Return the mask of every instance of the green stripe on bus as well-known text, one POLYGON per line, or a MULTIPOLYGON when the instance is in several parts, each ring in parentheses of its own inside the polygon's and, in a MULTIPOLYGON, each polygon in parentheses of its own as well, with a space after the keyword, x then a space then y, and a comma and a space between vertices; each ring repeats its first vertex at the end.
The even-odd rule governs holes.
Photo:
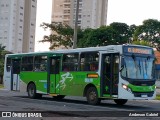
POLYGON ((151 86, 137 86, 130 84, 127 86, 134 92, 151 92, 155 90, 155 85, 151 86))

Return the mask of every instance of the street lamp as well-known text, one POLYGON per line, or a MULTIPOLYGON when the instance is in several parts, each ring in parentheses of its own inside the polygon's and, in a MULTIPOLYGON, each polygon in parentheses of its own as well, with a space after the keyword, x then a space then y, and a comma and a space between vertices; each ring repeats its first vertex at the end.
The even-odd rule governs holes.
POLYGON ((78 20, 79 6, 79 0, 77 0, 76 14, 75 23, 74 31, 73 42, 73 47, 74 49, 77 48, 77 30, 78 24, 78 20))

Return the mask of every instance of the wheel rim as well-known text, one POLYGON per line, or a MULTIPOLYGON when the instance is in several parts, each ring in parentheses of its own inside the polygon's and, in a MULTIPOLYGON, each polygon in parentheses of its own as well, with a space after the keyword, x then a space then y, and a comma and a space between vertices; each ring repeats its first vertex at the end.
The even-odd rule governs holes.
POLYGON ((97 96, 95 92, 93 90, 91 93, 90 91, 89 98, 92 102, 93 101, 97 98, 97 96))
POLYGON ((34 95, 34 88, 30 88, 29 91, 29 95, 32 96, 34 95))

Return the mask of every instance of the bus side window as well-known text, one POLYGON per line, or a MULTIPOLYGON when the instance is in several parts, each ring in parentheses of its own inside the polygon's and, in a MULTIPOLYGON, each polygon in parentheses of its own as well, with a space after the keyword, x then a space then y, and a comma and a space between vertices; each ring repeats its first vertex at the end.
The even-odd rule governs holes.
POLYGON ((68 54, 64 54, 63 57, 62 70, 63 71, 78 71, 78 64, 79 54, 77 53, 70 53, 68 54))
POLYGON ((47 69, 47 56, 35 56, 34 63, 34 71, 46 71, 47 69))
POLYGON ((93 71, 97 71, 98 69, 98 64, 94 63, 91 63, 90 66, 90 70, 93 71))
POLYGON ((33 71, 33 56, 26 56, 22 57, 22 60, 21 71, 33 71))
POLYGON ((99 57, 99 53, 97 52, 83 52, 85 53, 81 53, 80 57, 80 61, 81 71, 97 71, 98 69, 99 57))

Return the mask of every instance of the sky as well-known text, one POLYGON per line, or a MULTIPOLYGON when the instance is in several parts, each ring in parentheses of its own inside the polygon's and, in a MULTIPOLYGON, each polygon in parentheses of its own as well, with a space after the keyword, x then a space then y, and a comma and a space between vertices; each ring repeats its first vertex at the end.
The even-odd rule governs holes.
MULTIPOLYGON (((113 22, 118 22, 125 23, 129 25, 135 24, 136 25, 141 25, 144 20, 149 19, 155 19, 160 20, 160 0, 108 0, 108 8, 107 25, 108 25, 113 22)), ((42 22, 51 23, 51 14, 52 4, 52 0, 37 0, 37 9, 36 28, 36 32, 35 51, 48 51, 49 45, 49 43, 39 43, 38 41, 43 39, 44 34, 45 35, 49 35, 50 33, 50 31, 44 31, 42 27, 40 27, 40 24, 44 23, 42 22)))
POLYGON ((37 41, 42 40, 44 35, 49 35, 50 33, 49 29, 48 31, 44 31, 44 30, 41 26, 40 28, 40 24, 44 23, 43 22, 47 23, 51 23, 51 18, 52 4, 52 0, 37 0, 37 8, 36 23, 36 28, 35 43, 35 51, 48 51, 49 49, 48 50, 49 46, 49 43, 41 43, 37 41))
POLYGON ((159 15, 160 7, 160 0, 107 0, 109 1, 108 6, 108 23, 106 24, 109 24, 113 22, 120 22, 127 23, 129 25, 133 24, 138 25, 142 24, 143 21, 150 18, 160 20, 160 13, 159 15))

